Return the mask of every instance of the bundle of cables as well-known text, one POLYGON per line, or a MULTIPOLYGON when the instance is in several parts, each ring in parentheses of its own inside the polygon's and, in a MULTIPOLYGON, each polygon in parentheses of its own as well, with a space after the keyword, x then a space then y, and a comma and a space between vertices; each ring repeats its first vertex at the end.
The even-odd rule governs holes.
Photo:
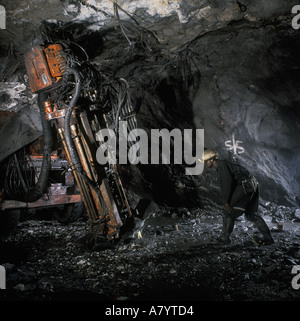
POLYGON ((19 199, 21 198, 32 189, 35 184, 36 173, 35 169, 27 155, 25 147, 9 157, 7 161, 7 167, 6 167, 4 184, 6 195, 9 199, 19 199))

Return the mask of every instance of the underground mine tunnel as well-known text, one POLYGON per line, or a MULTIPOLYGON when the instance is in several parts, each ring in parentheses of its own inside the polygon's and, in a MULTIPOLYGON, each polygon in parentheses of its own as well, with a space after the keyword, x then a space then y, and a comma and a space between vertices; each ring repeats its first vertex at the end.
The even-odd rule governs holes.
POLYGON ((10 1, 2 0, 0 4, 0 138, 0 264, 5 273, 0 275, 1 300, 32 300, 165 301, 296 301, 300 299, 299 281, 300 265, 300 130, 299 100, 300 94, 298 5, 295 1, 279 0, 254 1, 188 0, 175 1, 49 0, 30 0, 10 1), (216 150, 220 157, 245 168, 258 180, 259 192, 258 214, 265 220, 275 243, 265 246, 252 241, 259 230, 243 215, 236 218, 230 245, 217 242, 223 227, 224 207, 221 198, 217 171, 203 167, 203 150, 216 150))

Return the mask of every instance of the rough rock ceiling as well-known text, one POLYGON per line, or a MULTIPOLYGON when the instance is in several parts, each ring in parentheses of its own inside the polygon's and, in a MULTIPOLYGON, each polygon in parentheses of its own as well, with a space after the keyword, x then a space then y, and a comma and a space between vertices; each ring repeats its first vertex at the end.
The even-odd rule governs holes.
MULTIPOLYGON (((141 128, 205 128, 205 147, 217 148, 223 156, 236 158, 250 169, 260 180, 262 198, 280 203, 299 204, 299 127, 300 121, 298 104, 300 99, 298 86, 300 78, 298 57, 299 49, 299 32, 291 27, 291 10, 296 1, 277 0, 259 1, 165 1, 161 0, 143 1, 97 1, 21 0, 17 1, 1 1, 7 12, 7 30, 0 30, 1 79, 0 90, 1 110, 18 110, 29 104, 34 107, 35 98, 28 89, 22 55, 34 43, 49 40, 68 39, 79 43, 86 51, 91 61, 110 77, 124 77, 129 82, 134 102, 140 107, 139 122, 141 128)), ((215 177, 206 171, 199 177, 186 177, 181 168, 170 166, 157 167, 149 165, 129 168, 131 189, 158 202, 173 205, 197 205, 210 194, 217 200, 215 177)))

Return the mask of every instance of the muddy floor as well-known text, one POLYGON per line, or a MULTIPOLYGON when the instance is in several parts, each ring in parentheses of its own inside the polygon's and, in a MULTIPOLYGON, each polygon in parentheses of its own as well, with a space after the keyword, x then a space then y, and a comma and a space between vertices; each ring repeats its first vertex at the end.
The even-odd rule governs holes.
MULTIPOLYGON (((242 215, 236 223, 230 245, 217 245, 217 238, 220 234, 222 217, 220 211, 210 208, 204 210, 170 209, 156 209, 148 212, 145 219, 136 219, 134 229, 125 233, 119 244, 105 244, 99 240, 91 246, 86 243, 86 236, 89 230, 85 217, 67 225, 49 217, 27 218, 20 222, 16 230, 1 240, 0 249, 0 264, 6 268, 6 290, 0 291, 0 297, 4 300, 86 300, 144 301, 153 300, 160 301, 173 300, 182 302, 187 301, 295 301, 300 299, 300 290, 292 286, 292 280, 296 275, 292 273, 293 266, 300 265, 300 222, 291 212, 296 209, 274 207, 260 210, 272 232, 276 244, 258 247, 244 243, 257 233, 252 224, 246 221, 242 215), (283 230, 278 230, 278 220, 283 221, 283 230)), ((294 285, 298 282, 295 278, 294 285)))

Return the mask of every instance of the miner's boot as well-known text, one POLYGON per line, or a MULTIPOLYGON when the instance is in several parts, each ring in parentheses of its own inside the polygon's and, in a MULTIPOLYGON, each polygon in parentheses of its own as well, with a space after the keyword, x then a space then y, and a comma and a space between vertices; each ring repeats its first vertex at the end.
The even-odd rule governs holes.
POLYGON ((223 216, 222 235, 218 238, 218 242, 224 244, 230 244, 231 242, 230 238, 230 234, 232 233, 234 226, 234 219, 230 217, 226 216, 224 218, 223 216))
POLYGON ((263 238, 254 238, 254 241, 261 245, 270 245, 274 243, 274 240, 271 234, 270 230, 268 226, 262 217, 258 216, 257 215, 257 219, 254 222, 254 226, 258 229, 263 236, 263 238))

